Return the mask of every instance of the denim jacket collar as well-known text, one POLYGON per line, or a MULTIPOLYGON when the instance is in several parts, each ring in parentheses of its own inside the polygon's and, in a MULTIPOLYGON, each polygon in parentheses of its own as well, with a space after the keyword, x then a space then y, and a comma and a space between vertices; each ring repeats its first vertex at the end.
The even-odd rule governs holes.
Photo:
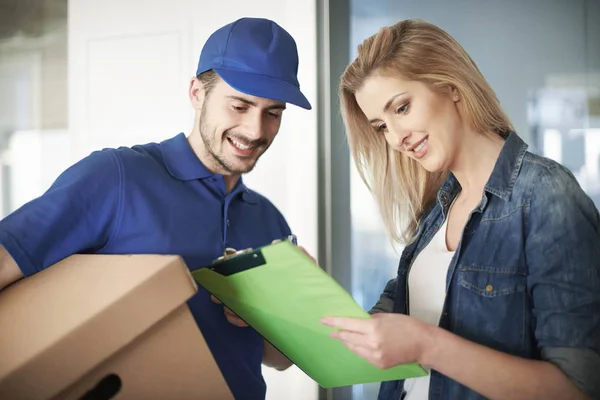
POLYGON ((525 154, 527 150, 528 146, 516 133, 510 132, 503 147, 490 177, 485 187, 486 191, 499 197, 506 201, 509 200, 515 183, 522 165, 525 154))
MULTIPOLYGON (((497 160, 491 175, 484 189, 486 191, 506 201, 510 200, 510 196, 521 167, 528 146, 515 132, 510 132, 507 137, 504 145, 497 160)), ((453 199, 460 189, 460 185, 454 175, 451 172, 448 177, 442 185, 438 193, 437 199, 439 204, 445 209, 448 204, 448 199, 453 199)))

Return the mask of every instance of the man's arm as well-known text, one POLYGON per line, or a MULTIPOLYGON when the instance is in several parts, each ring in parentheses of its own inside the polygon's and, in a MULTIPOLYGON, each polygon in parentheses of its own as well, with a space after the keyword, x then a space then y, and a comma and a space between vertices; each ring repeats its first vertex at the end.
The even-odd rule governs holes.
POLYGON ((23 275, 16 263, 10 254, 6 250, 3 246, 0 245, 0 290, 4 289, 4 288, 23 277, 23 275))
POLYGON ((93 153, 70 167, 62 173, 45 193, 23 205, 0 221, 0 290, 21 278, 29 276, 38 272, 73 254, 86 251, 91 252, 107 244, 118 225, 122 186, 122 171, 116 155, 109 151, 99 151, 93 153))
MULTIPOLYGON (((267 341, 263 339, 263 364, 276 369, 282 371, 288 368, 292 365, 292 362, 267 341)), ((241 328, 244 328, 248 327, 247 323, 240 318, 228 308, 224 306, 224 313, 227 320, 231 324, 241 328)), ((211 301, 217 304, 222 304, 217 298, 212 295, 210 297, 211 301)))

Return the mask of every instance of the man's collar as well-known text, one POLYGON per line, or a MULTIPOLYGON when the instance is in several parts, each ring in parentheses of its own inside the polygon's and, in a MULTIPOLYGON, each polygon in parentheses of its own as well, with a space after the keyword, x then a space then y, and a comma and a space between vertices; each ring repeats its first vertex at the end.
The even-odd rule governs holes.
MULTIPOLYGON (((210 171, 200 160, 194 152, 189 143, 184 133, 180 133, 176 136, 160 143, 160 145, 165 165, 170 174, 176 179, 184 181, 203 179, 222 176, 210 171)), ((254 192, 247 188, 240 177, 233 192, 241 193, 243 200, 249 203, 257 203, 258 197, 254 192)))
POLYGON ((164 141, 160 144, 163 157, 166 167, 170 174, 177 179, 186 181, 187 180, 204 179, 216 175, 207 169, 194 152, 184 134, 181 133, 176 136, 164 141))

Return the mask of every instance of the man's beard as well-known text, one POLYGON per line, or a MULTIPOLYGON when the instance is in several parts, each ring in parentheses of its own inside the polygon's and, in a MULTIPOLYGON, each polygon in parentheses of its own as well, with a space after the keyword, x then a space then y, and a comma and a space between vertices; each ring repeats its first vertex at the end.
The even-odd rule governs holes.
POLYGON ((217 144, 217 135, 216 131, 212 130, 210 126, 207 122, 205 106, 204 104, 201 111, 199 126, 199 131, 207 153, 222 169, 226 174, 244 174, 250 172, 255 166, 261 155, 267 150, 270 145, 266 139, 252 140, 241 134, 228 130, 224 131, 220 138, 222 139, 227 136, 245 145, 258 148, 259 147, 264 146, 263 151, 254 159, 252 163, 245 168, 241 169, 236 169, 227 159, 223 153, 218 154, 216 150, 217 144))

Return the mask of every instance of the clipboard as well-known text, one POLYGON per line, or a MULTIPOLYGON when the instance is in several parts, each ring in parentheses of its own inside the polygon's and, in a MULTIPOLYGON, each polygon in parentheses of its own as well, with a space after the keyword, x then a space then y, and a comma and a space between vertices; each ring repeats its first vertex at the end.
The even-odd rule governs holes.
POLYGON ((348 292, 290 241, 283 241, 256 249, 245 250, 236 255, 217 260, 210 265, 190 272, 197 282, 243 320, 322 387, 329 388, 426 376, 428 371, 414 363, 396 366, 385 370, 377 368, 352 352, 337 340, 330 337, 331 328, 320 323, 321 317, 332 316, 370 318, 369 314, 354 300, 348 292))

